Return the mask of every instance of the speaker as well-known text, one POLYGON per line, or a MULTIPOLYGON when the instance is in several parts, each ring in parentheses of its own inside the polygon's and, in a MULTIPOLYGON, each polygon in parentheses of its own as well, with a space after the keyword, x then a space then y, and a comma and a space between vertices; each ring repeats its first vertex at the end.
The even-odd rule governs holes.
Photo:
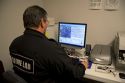
POLYGON ((86 44, 85 52, 86 56, 89 56, 91 51, 91 44, 86 44))

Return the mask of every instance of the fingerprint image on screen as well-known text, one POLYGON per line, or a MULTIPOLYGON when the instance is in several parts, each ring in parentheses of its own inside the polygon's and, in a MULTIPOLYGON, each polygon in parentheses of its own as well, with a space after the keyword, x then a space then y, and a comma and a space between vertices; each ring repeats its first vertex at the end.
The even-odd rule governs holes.
POLYGON ((66 25, 61 25, 60 31, 62 31, 60 33, 61 37, 70 38, 71 36, 71 27, 66 25))

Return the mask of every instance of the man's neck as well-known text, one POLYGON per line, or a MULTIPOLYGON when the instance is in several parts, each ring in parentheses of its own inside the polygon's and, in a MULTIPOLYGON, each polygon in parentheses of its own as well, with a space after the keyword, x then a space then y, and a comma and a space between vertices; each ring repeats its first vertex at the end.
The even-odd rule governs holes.
POLYGON ((45 30, 43 28, 39 27, 36 29, 35 30, 37 31, 44 34, 45 32, 45 30))

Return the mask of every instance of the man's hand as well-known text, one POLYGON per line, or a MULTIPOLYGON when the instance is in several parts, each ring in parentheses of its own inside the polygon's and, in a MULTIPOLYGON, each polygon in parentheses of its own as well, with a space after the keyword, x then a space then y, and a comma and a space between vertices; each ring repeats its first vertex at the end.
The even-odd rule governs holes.
POLYGON ((87 70, 88 66, 88 61, 89 60, 85 59, 81 61, 81 64, 83 64, 87 70))

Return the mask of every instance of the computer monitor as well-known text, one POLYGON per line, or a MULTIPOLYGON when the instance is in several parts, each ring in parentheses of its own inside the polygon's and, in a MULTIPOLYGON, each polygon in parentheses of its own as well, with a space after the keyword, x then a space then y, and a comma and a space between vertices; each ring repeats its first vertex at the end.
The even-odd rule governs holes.
POLYGON ((69 45, 75 46, 83 48, 85 48, 86 42, 86 36, 87 24, 83 23, 73 23, 63 22, 59 22, 58 39, 59 43, 69 45))

